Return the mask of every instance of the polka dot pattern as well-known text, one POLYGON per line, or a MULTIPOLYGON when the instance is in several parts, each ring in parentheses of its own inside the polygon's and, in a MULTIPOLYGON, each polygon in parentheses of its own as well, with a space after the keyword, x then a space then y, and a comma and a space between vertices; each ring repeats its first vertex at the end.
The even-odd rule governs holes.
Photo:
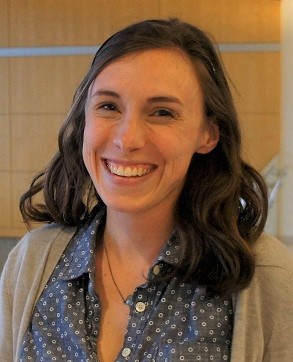
MULTIPOLYGON (((184 283, 175 277, 168 282, 155 283, 156 276, 169 272, 171 267, 177 264, 180 257, 180 244, 175 234, 167 243, 154 266, 150 269, 148 282, 138 287, 127 301, 130 308, 129 322, 126 331, 124 343, 116 361, 132 361, 136 362, 153 361, 226 361, 230 359, 230 351, 233 322, 233 312, 231 300, 226 300, 220 297, 208 298, 203 287, 199 287, 194 283, 184 283)), ((19 361, 58 361, 77 362, 98 361, 96 346, 97 337, 99 332, 100 304, 98 296, 94 293, 94 250, 97 231, 105 211, 100 209, 96 216, 87 222, 71 241, 62 256, 36 304, 30 325, 24 337, 19 361)))

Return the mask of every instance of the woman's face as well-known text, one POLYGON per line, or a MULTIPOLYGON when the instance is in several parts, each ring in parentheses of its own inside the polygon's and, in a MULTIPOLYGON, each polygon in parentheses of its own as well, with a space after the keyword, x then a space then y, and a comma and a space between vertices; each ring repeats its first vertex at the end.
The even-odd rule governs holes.
POLYGON ((89 90, 86 107, 83 152, 84 161, 91 178, 98 193, 108 208, 118 212, 137 213, 153 211, 166 212, 172 210, 182 189, 191 158, 194 153, 207 153, 216 146, 218 139, 218 128, 214 125, 207 126, 203 110, 203 97, 196 71, 187 56, 178 50, 148 50, 124 56, 108 65, 96 78, 89 90))

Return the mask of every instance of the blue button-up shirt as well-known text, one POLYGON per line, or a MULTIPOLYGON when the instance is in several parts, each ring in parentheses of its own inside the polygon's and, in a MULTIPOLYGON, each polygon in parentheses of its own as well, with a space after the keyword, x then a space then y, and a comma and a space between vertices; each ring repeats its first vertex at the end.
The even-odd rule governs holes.
MULTIPOLYGON (((115 361, 133 361, 137 362, 152 361, 213 361, 229 360, 232 335, 233 319, 232 301, 216 296, 212 298, 207 297, 205 288, 193 283, 184 283, 177 276, 168 281, 155 282, 159 274, 166 273, 179 262, 181 253, 180 242, 175 233, 166 244, 156 262, 150 270, 146 283, 136 288, 127 301, 130 308, 129 319, 123 346, 115 361)), ((84 225, 69 243, 35 306, 30 325, 24 337, 19 361, 70 361, 75 362, 98 361, 97 350, 97 341, 101 311, 101 303, 94 289, 94 252, 97 242, 97 234, 106 210, 102 208, 86 221, 84 225)))

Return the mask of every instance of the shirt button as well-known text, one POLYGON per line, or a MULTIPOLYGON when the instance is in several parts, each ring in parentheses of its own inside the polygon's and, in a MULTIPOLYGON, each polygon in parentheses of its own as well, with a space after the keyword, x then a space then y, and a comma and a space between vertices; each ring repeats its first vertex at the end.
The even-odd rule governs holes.
POLYGON ((146 306, 144 302, 138 302, 135 307, 137 312, 143 312, 145 310, 146 306))
POLYGON ((122 351, 122 356, 124 357, 128 357, 131 353, 131 349, 129 348, 124 348, 122 351))
POLYGON ((154 266, 153 269, 153 273, 154 275, 158 275, 159 274, 161 270, 160 265, 159 266, 158 264, 154 266))

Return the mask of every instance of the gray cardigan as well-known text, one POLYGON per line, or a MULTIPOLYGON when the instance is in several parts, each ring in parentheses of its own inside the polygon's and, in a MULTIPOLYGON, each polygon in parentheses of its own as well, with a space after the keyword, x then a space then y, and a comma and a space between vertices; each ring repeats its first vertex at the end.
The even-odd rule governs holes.
MULTIPOLYGON (((292 314, 293 280, 292 255, 278 240, 263 234, 255 246, 257 265, 255 274, 249 287, 234 296, 234 324, 231 362, 258 362, 262 361, 279 362, 287 362, 292 361, 293 351, 293 318, 292 314)), ((47 281, 67 244, 76 230, 72 228, 67 228, 51 224, 28 233, 10 253, 1 277, 0 288, 0 358, 2 362, 17 362, 21 343, 25 332, 28 327, 34 306, 47 281)))

